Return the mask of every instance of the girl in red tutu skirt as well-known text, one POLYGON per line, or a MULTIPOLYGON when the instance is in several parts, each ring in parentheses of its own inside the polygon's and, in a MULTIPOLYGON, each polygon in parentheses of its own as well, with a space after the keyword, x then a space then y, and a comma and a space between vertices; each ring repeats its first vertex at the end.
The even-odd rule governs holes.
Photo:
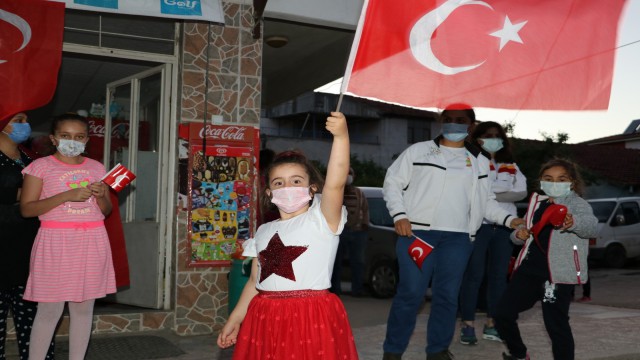
POLYGON ((332 112, 326 123, 326 128, 334 136, 324 187, 319 173, 301 153, 285 152, 278 155, 266 171, 268 180, 265 198, 279 209, 280 219, 261 225, 253 238, 245 242, 243 256, 254 257, 251 275, 236 306, 218 337, 217 343, 222 349, 235 345, 233 359, 327 359, 359 359, 346 312, 339 298, 328 291, 340 234, 346 221, 346 211, 343 207, 343 192, 349 170, 349 140, 345 116, 338 112, 332 112), (322 190, 322 196, 314 195, 322 190))

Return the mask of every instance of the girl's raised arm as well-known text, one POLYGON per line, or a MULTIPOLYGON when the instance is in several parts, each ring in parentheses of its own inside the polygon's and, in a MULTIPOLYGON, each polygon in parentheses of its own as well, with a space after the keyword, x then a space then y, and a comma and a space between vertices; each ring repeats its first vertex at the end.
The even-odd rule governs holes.
POLYGON ((327 167, 327 172, 322 192, 321 210, 329 226, 333 231, 337 231, 340 221, 343 202, 344 189, 350 165, 350 150, 348 130, 345 116, 339 112, 333 112, 327 119, 326 128, 333 136, 333 141, 329 161, 327 167))

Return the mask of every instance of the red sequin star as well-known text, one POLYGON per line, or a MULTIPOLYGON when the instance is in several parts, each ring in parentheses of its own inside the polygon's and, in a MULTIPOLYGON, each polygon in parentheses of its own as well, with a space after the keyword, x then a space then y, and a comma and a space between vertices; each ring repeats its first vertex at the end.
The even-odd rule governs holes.
POLYGON ((261 267, 261 271, 260 282, 262 282, 271 275, 275 274, 290 280, 294 281, 296 280, 292 265, 292 262, 308 249, 306 246, 285 246, 281 240, 278 233, 276 233, 269 242, 267 248, 259 252, 259 260, 261 267))

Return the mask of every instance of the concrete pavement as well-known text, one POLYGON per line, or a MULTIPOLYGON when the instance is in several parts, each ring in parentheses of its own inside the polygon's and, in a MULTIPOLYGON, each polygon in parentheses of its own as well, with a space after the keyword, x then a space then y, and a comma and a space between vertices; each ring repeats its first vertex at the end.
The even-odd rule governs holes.
MULTIPOLYGON (((640 270, 634 267, 620 270, 604 269, 596 269, 592 271, 592 303, 573 303, 570 312, 572 327, 576 344, 576 360, 640 360, 640 270)), ((382 344, 386 329, 386 319, 391 303, 391 299, 356 298, 343 294, 342 299, 349 315, 361 360, 378 360, 382 358, 382 344)), ((165 359, 196 360, 231 360, 232 350, 220 350, 215 345, 214 335, 182 337, 177 336, 168 331, 144 334, 163 337, 183 351, 183 355, 161 358, 165 359)), ((532 359, 539 360, 551 360, 550 343, 542 322, 540 307, 538 306, 522 314, 519 324, 532 359)), ((459 344, 459 330, 457 330, 451 348, 456 360, 500 360, 504 346, 498 342, 479 339, 479 343, 471 346, 459 344)), ((424 349, 426 345, 426 325, 428 317, 429 303, 425 301, 425 305, 418 316, 417 325, 409 346, 403 357, 404 360, 425 359, 424 349)), ((7 360, 17 360, 15 353, 15 344, 10 342, 7 360)), ((101 353, 100 357, 87 357, 87 359, 111 359, 108 354, 101 353)), ((479 313, 477 326, 481 329, 483 316, 479 313)), ((127 337, 133 334, 124 334, 111 337, 127 337)), ((120 355, 113 360, 127 360, 120 355)), ((109 335, 93 336, 103 338, 109 335)), ((64 343, 65 339, 61 338, 59 342, 64 343)), ((582 294, 577 288, 577 295, 582 294)))

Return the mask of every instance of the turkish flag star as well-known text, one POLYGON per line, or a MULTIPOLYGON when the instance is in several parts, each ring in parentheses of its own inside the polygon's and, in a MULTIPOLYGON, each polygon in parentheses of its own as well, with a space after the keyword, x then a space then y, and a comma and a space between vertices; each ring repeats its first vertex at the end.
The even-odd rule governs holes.
POLYGON ((262 282, 273 274, 283 277, 292 281, 296 281, 295 275, 293 270, 292 263, 295 260, 309 248, 306 246, 285 246, 282 241, 278 233, 275 233, 269 242, 267 248, 259 252, 258 257, 261 268, 260 282, 262 282))
POLYGON ((516 24, 512 24, 508 16, 506 16, 504 23, 503 28, 489 35, 497 37, 500 39, 500 44, 499 51, 502 51, 503 47, 510 41, 518 42, 522 44, 523 42, 518 33, 524 26, 528 21, 524 21, 516 24))
POLYGON ((452 103, 462 102, 477 107, 548 110, 602 110, 608 108, 611 88, 618 25, 626 0, 620 0, 405 0, 401 1, 366 0, 343 82, 341 91, 347 94, 420 108, 438 107, 443 108, 452 103))

